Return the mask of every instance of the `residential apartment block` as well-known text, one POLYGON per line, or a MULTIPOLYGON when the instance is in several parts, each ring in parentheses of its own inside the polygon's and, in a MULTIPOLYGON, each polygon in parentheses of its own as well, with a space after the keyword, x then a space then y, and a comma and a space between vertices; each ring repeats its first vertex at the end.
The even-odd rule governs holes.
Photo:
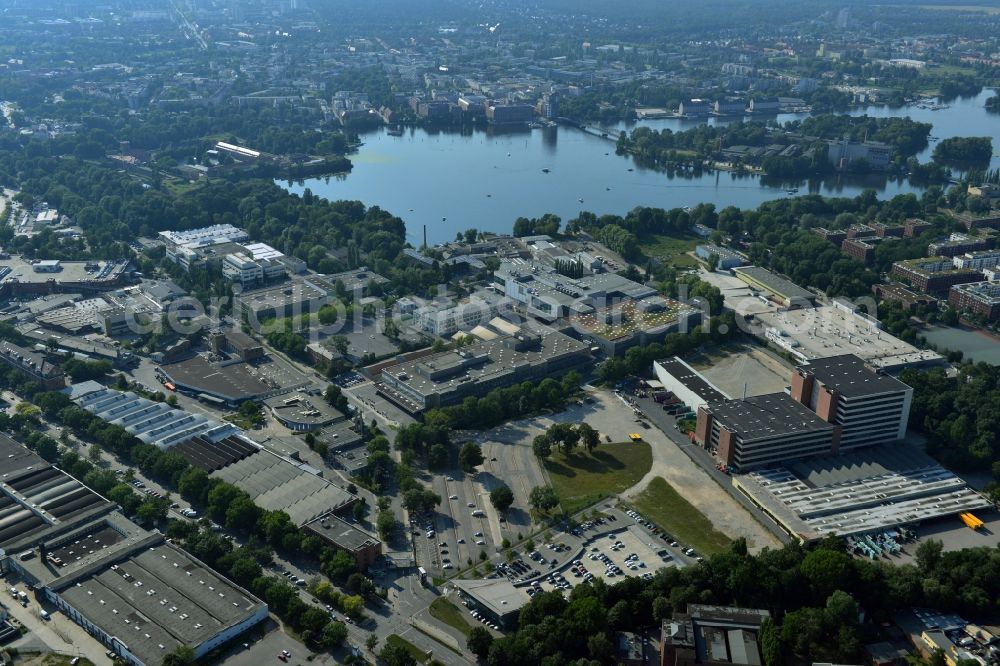
POLYGON ((949 291, 949 303, 958 310, 970 312, 981 315, 990 320, 1000 319, 1000 282, 986 281, 955 285, 949 291))

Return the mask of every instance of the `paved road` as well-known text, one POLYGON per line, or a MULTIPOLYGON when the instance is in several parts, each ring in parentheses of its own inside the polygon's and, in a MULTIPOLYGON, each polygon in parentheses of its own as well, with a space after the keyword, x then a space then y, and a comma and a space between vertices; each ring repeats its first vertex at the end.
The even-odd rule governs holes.
MULTIPOLYGON (((4 589, 3 603, 7 606, 11 616, 28 629, 29 633, 13 645, 27 646, 40 643, 50 650, 61 654, 86 657, 96 664, 105 664, 109 662, 105 654, 106 648, 67 616, 58 611, 56 607, 46 601, 39 601, 32 592, 27 592, 29 599, 28 605, 24 607, 9 596, 9 589, 18 580, 9 574, 3 581, 4 589), (50 615, 50 620, 43 620, 39 614, 44 608, 50 615)), ((17 584, 19 590, 26 591, 24 584, 17 584)))
MULTIPOLYGON (((643 438, 652 445, 653 465, 649 473, 632 488, 623 493, 623 497, 635 497, 656 477, 662 477, 708 518, 716 528, 731 537, 745 537, 752 553, 766 547, 777 548, 783 544, 777 533, 765 525, 766 519, 742 498, 732 486, 730 477, 714 469, 714 461, 711 465, 695 464, 696 456, 707 453, 691 443, 685 435, 675 428, 676 421, 651 400, 638 398, 636 403, 655 427, 642 430, 643 438)), ((624 401, 613 394, 606 394, 603 398, 608 404, 618 403, 614 411, 631 411, 624 401)))

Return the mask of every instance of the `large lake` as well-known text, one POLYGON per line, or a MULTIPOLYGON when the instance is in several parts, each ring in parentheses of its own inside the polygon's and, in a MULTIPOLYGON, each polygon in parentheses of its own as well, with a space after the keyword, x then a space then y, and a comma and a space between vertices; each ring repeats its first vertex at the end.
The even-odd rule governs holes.
MULTIPOLYGON (((669 208, 712 202, 719 208, 731 205, 749 209, 771 199, 786 197, 787 183, 768 183, 766 179, 723 172, 672 175, 638 166, 630 157, 616 156, 614 141, 571 128, 504 130, 481 129, 465 132, 412 129, 395 138, 381 130, 361 136, 365 144, 352 157, 353 171, 342 176, 311 179, 288 186, 291 191, 300 193, 307 187, 330 200, 347 199, 380 206, 405 220, 409 241, 419 246, 422 226, 427 225, 427 241, 432 244, 453 239, 456 233, 470 228, 509 233, 517 216, 536 217, 551 211, 568 220, 584 209, 599 214, 622 214, 639 205, 669 208)), ((949 109, 867 107, 851 111, 852 115, 906 116, 935 125, 930 135, 943 139, 953 136, 1000 136, 1000 114, 987 113, 984 102, 993 92, 985 91, 978 96, 951 101, 949 109)), ((923 189, 904 180, 879 176, 842 176, 798 182, 799 193, 817 193, 829 196, 855 196, 868 187, 875 189, 882 198, 923 189)), ((645 121, 641 124, 658 128, 684 129, 698 122, 666 119, 645 121)), ((783 113, 776 118, 781 122, 801 116, 783 113)), ((1000 167, 1000 155, 995 155, 990 168, 1000 167)), ((919 157, 928 161, 933 144, 919 157)))

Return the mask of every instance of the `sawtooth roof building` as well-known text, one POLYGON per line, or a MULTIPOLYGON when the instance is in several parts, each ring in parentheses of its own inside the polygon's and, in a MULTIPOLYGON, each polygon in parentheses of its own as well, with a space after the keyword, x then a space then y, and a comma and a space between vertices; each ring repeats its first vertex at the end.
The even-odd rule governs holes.
POLYGON ((116 511, 118 507, 6 436, 0 435, 0 456, 6 462, 0 477, 0 571, 13 571, 39 595, 56 606, 126 663, 142 666, 158 666, 170 652, 182 645, 192 647, 198 659, 268 617, 265 603, 178 548, 166 543, 162 534, 143 529, 116 511))

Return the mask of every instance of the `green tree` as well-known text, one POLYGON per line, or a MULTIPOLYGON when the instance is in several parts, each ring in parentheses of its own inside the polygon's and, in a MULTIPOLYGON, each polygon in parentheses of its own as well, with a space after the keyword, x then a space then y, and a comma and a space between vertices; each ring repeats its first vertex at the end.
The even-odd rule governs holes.
POLYGON ((587 423, 581 423, 577 428, 581 443, 590 454, 600 444, 600 433, 587 423))
POLYGON ((473 626, 470 631, 467 638, 467 649, 481 659, 486 658, 493 643, 494 639, 490 632, 483 627, 479 626, 473 626))
POLYGON ((374 652, 376 647, 379 643, 379 639, 377 635, 371 632, 366 639, 366 647, 370 652, 374 652))
POLYGON ((533 451, 536 456, 540 458, 547 458, 551 455, 552 441, 548 435, 544 434, 540 434, 534 437, 532 444, 533 451))
POLYGON ((346 625, 340 622, 328 622, 322 631, 321 644, 327 649, 339 647, 345 643, 348 637, 348 631, 346 625))
POLYGON ((499 512, 504 513, 510 508, 514 501, 514 495, 511 489, 505 485, 499 485, 492 489, 490 493, 490 500, 492 504, 499 512))
POLYGON ((410 654, 402 644, 395 642, 386 642, 383 646, 379 654, 379 658, 388 666, 416 666, 416 661, 410 654))
POLYGON ((472 442, 466 442, 459 451, 459 464, 462 470, 470 474, 474 472, 475 468, 484 462, 484 457, 480 446, 472 442))
POLYGON ((549 486, 537 486, 530 491, 529 498, 529 504, 537 510, 546 512, 556 507, 559 502, 558 496, 553 488, 549 486))
POLYGON ((376 518, 376 530, 384 541, 389 538, 396 530, 398 522, 390 511, 381 511, 376 518))

